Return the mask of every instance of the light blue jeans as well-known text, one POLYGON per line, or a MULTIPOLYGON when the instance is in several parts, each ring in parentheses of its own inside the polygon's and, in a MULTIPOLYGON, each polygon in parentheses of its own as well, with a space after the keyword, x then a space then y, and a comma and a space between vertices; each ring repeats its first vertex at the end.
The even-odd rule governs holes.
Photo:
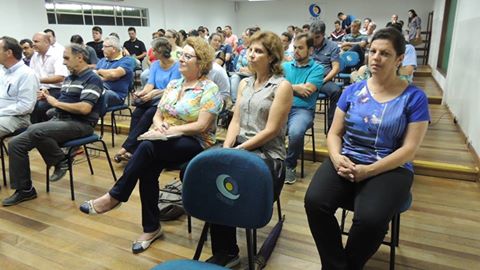
POLYGON ((314 118, 314 109, 309 109, 292 107, 289 114, 288 119, 287 125, 288 129, 288 148, 286 160, 285 159, 287 168, 295 168, 297 164, 297 160, 301 153, 304 146, 304 137, 306 130, 312 126, 314 118))

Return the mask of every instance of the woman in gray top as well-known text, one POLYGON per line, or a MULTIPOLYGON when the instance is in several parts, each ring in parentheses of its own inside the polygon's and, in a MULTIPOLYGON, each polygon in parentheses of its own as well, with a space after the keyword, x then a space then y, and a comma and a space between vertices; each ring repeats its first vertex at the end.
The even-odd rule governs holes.
MULTIPOLYGON (((229 126, 223 147, 243 149, 257 153, 263 158, 276 159, 283 161, 286 155, 285 144, 286 122, 291 107, 293 96, 292 86, 283 76, 281 66, 283 51, 280 38, 272 32, 257 32, 251 37, 247 55, 250 69, 254 76, 246 78, 240 82, 233 118, 229 126)), ((213 256, 206 261, 227 267, 232 267, 239 263, 239 251, 236 241, 236 228, 212 224, 211 229, 212 252, 213 256)), ((274 198, 277 199, 283 185, 283 181, 274 181, 274 198)))
POLYGON ((418 39, 420 38, 421 30, 421 19, 413 9, 408 10, 408 17, 409 15, 408 22, 408 41, 410 42, 413 40, 418 39))

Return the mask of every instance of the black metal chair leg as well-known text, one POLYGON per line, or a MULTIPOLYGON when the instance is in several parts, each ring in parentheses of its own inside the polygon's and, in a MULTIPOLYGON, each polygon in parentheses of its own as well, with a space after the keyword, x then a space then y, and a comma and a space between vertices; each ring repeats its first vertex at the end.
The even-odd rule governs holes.
POLYGON ((209 224, 207 223, 205 223, 203 228, 202 231, 201 236, 198 243, 193 259, 194 260, 199 260, 204 243, 206 240, 209 228, 209 224))
POLYGON ((315 138, 314 131, 314 127, 313 124, 311 128, 312 136, 312 144, 313 148, 312 153, 312 159, 315 164, 316 160, 316 153, 315 138))
POLYGON ((5 161, 5 157, 6 151, 4 151, 4 144, 3 139, 1 140, 0 151, 1 158, 2 172, 4 186, 7 186, 6 174, 5 161))
POLYGON ((98 141, 101 142, 103 146, 104 151, 106 155, 107 160, 109 164, 110 170, 111 168, 112 175, 114 179, 115 183, 117 180, 117 178, 115 173, 114 170, 109 154, 107 148, 106 143, 102 140, 98 141))
POLYGON ((73 176, 73 168, 72 163, 73 161, 69 155, 68 160, 70 181, 71 196, 71 200, 74 201, 75 199, 74 191, 73 176))
POLYGON ((50 181, 49 176, 50 178, 49 172, 50 166, 47 165, 46 168, 46 192, 48 193, 50 190, 50 181))
POLYGON ((253 248, 253 240, 252 229, 246 229, 247 246, 248 260, 248 265, 249 265, 248 269, 252 270, 256 269, 255 268, 254 258, 255 256, 253 248))
POLYGON ((84 151, 87 158, 87 160, 91 174, 92 175, 94 175, 94 173, 90 158, 87 147, 85 146, 87 145, 83 145, 84 151))
POLYGON ((187 221, 188 225, 187 223, 188 228, 188 232, 190 235, 192 231, 191 216, 187 214, 187 221))

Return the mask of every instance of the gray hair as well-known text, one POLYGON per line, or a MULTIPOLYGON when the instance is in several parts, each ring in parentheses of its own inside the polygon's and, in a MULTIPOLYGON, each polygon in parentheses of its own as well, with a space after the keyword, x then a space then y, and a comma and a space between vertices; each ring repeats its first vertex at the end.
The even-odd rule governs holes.
POLYGON ((122 46, 121 46, 119 38, 118 38, 114 36, 108 36, 104 39, 104 43, 107 42, 109 42, 113 47, 114 48, 118 50, 118 51, 122 51, 122 46))
POLYGON ((70 48, 73 55, 81 55, 83 60, 87 63, 89 63, 89 53, 86 48, 85 48, 81 45, 73 43, 72 43, 66 47, 69 48, 70 48))
POLYGON ((325 31, 326 27, 324 22, 320 20, 319 20, 311 23, 310 28, 310 32, 313 34, 325 34, 325 31))

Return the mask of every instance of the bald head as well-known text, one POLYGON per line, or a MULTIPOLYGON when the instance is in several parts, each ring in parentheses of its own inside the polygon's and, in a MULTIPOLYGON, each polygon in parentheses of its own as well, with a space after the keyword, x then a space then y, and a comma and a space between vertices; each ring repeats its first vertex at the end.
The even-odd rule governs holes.
POLYGON ((34 34, 33 38, 32 38, 34 50, 43 55, 47 52, 50 46, 50 39, 48 35, 42 32, 37 32, 39 33, 34 34))

